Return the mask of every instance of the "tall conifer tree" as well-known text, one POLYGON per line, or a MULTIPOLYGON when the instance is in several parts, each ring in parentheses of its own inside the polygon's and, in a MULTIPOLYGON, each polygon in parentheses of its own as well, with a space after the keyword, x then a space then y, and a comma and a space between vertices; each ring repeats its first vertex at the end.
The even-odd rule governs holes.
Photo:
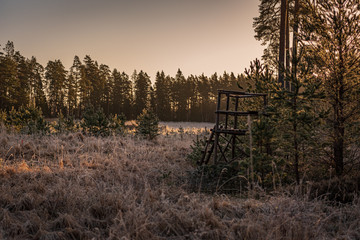
POLYGON ((65 96, 65 87, 67 72, 65 68, 60 60, 53 61, 49 61, 45 69, 46 70, 45 77, 48 83, 49 89, 49 104, 52 117, 53 116, 58 116, 58 114, 65 112, 65 102, 64 104, 65 96))
POLYGON ((137 74, 135 74, 134 91, 135 95, 134 104, 135 112, 135 116, 138 116, 145 108, 149 107, 150 95, 150 90, 151 82, 149 77, 146 72, 141 71, 137 74))
POLYGON ((161 73, 157 71, 155 82, 155 101, 156 107, 155 111, 160 120, 164 121, 169 120, 170 120, 171 115, 169 113, 171 112, 170 97, 170 85, 171 83, 169 77, 166 77, 164 72, 162 70, 161 73))
POLYGON ((337 175, 343 175, 346 156, 346 148, 351 142, 349 138, 351 126, 356 122, 360 115, 360 103, 359 99, 360 87, 360 76, 359 72, 360 66, 360 16, 359 1, 355 0, 306 0, 304 6, 306 13, 303 18, 302 24, 307 31, 304 32, 304 38, 308 41, 304 41, 308 49, 308 57, 312 59, 316 66, 316 76, 321 83, 326 96, 326 100, 328 108, 331 114, 328 120, 331 128, 332 158, 337 175))

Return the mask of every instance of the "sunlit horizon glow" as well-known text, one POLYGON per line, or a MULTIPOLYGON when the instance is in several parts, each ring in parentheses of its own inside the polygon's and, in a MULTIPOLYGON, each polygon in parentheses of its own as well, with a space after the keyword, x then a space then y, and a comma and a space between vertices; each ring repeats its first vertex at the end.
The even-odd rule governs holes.
POLYGON ((0 43, 3 47, 8 40, 13 41, 16 50, 26 57, 35 56, 44 67, 49 60, 60 59, 67 70, 71 66, 75 55, 79 56, 81 60, 88 54, 100 64, 107 64, 111 69, 115 68, 130 75, 134 70, 147 72, 154 82, 156 71, 163 71, 167 74, 174 76, 178 68, 182 70, 185 76, 204 74, 208 76, 216 72, 221 75, 224 71, 240 74, 249 66, 250 61, 261 57, 263 48, 260 43, 254 39, 254 32, 252 26, 253 19, 258 13, 258 1, 232 0, 217 1, 213 0, 119 0, 89 1, 71 0, 3 0, 0 9, 0 43))

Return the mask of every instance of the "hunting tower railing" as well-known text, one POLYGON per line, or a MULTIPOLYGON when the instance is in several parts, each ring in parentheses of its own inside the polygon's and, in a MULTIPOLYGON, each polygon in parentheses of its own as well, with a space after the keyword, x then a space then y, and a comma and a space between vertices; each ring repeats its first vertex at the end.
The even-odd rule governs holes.
MULTIPOLYGON (((259 93, 249 93, 236 91, 218 90, 217 107, 215 112, 216 116, 216 122, 214 127, 211 131, 210 137, 206 142, 205 148, 202 154, 202 157, 198 163, 199 165, 208 164, 212 157, 214 164, 221 162, 229 163, 241 157, 248 156, 244 149, 239 145, 237 141, 239 137, 247 135, 250 129, 250 135, 251 137, 251 116, 258 116, 262 114, 266 114, 265 112, 267 104, 267 94, 259 93), (249 105, 243 100, 256 97, 261 102, 257 101, 257 105, 260 110, 256 110, 248 109, 248 107, 256 104, 249 105), (240 129, 239 122, 238 120, 243 117, 247 117, 248 129, 240 129), (225 104, 222 104, 222 99, 225 95, 225 104), (239 105, 243 109, 239 110, 239 105)), ((252 141, 250 137, 250 142, 252 141)))

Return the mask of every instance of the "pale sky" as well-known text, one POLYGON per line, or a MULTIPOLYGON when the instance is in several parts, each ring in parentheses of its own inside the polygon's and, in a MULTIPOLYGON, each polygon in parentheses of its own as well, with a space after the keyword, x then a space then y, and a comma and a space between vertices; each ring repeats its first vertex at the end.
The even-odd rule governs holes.
POLYGON ((185 76, 192 74, 199 75, 203 73, 208 76, 216 72, 221 75, 224 71, 241 74, 251 61, 262 56, 263 46, 253 38, 254 32, 252 27, 253 17, 258 16, 258 7, 259 1, 255 0, 97 0, 0 0, 0 43, 3 48, 8 40, 13 41, 16 49, 26 57, 35 56, 44 67, 49 60, 60 59, 67 69, 71 66, 74 56, 78 55, 82 60, 87 54, 100 63, 108 65, 111 69, 116 68, 130 75, 135 70, 148 72, 154 82, 156 72, 163 70, 167 74, 175 76, 177 69, 181 69, 185 76))

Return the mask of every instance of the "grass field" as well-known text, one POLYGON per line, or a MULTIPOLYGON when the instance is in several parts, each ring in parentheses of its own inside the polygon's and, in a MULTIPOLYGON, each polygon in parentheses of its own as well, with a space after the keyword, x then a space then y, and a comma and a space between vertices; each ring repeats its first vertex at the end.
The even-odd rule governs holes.
POLYGON ((162 123, 162 134, 153 141, 142 140, 131 135, 100 138, 74 133, 41 137, 6 133, 2 131, 0 135, 0 239, 185 239, 360 239, 360 198, 356 198, 352 203, 341 205, 324 201, 319 198, 309 199, 307 194, 287 194, 287 190, 271 194, 258 193, 241 197, 194 192, 189 190, 187 173, 195 168, 186 158, 193 140, 199 135, 206 134, 205 127, 209 129, 211 125, 200 125, 182 124, 174 123, 168 124, 162 123))

